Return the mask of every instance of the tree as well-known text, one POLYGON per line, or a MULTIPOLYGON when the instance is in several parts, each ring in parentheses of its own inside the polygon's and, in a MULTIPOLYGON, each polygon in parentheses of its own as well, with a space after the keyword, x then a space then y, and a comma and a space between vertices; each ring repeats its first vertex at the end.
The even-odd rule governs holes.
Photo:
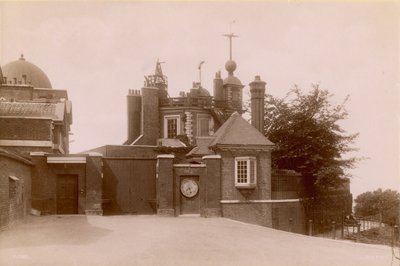
POLYGON ((400 215, 399 211, 400 199, 400 193, 396 191, 388 189, 383 192, 381 188, 371 192, 366 192, 359 195, 355 200, 355 214, 359 216, 376 216, 380 218, 383 222, 392 225, 397 223, 400 215))
POLYGON ((348 182, 349 175, 346 170, 353 168, 358 159, 353 157, 347 158, 342 157, 348 152, 355 150, 352 146, 358 134, 347 134, 338 123, 349 116, 345 108, 348 97, 340 105, 332 105, 330 99, 333 95, 326 90, 320 89, 318 85, 314 85, 310 93, 304 93, 296 86, 282 99, 266 94, 264 122, 266 136, 276 145, 272 155, 272 164, 274 168, 294 170, 302 174, 306 189, 306 197, 314 197, 319 191, 327 191, 327 189, 340 187, 344 182, 348 182))

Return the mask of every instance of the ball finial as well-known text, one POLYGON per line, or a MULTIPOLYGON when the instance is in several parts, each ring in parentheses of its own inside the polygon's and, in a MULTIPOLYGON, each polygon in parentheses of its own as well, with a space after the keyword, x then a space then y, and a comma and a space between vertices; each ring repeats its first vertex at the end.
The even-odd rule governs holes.
POLYGON ((233 73, 236 69, 237 65, 235 61, 233 60, 228 60, 225 65, 225 69, 227 70, 229 74, 233 74, 233 73))

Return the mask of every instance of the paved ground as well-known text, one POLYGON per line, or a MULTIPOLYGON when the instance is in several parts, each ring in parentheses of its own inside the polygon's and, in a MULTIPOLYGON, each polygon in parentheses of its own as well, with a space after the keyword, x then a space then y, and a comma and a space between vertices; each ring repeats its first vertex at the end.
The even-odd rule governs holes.
MULTIPOLYGON (((0 233, 0 265, 166 265, 302 265, 306 266, 317 265, 365 266, 370 265, 391 265, 391 248, 384 246, 369 245, 303 236, 275 230, 259 226, 250 225, 222 218, 209 218, 189 217, 171 218, 152 216, 49 216, 45 217, 30 217, 31 221, 0 233)), ((394 265, 398 265, 398 261, 393 261, 394 265)))

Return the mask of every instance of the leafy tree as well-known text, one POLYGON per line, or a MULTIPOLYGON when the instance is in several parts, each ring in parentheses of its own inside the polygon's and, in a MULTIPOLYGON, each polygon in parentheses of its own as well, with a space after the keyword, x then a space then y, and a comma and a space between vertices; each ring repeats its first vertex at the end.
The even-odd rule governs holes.
POLYGON ((296 86, 283 99, 266 94, 264 127, 266 135, 276 146, 272 154, 272 163, 274 168, 294 170, 302 174, 306 186, 305 197, 313 197, 320 192, 332 188, 340 187, 344 182, 348 182, 348 175, 346 170, 354 166, 359 158, 343 158, 344 153, 355 150, 352 146, 358 134, 347 134, 338 123, 349 116, 344 106, 348 97, 340 105, 334 105, 329 101, 333 95, 326 90, 320 89, 318 85, 313 85, 312 91, 304 93, 296 86))
POLYGON ((355 200, 355 214, 359 216, 374 216, 378 217, 385 223, 393 225, 399 222, 398 220, 400 215, 399 211, 400 199, 400 193, 396 191, 388 189, 384 191, 381 190, 383 189, 379 189, 371 192, 366 192, 359 195, 355 200))

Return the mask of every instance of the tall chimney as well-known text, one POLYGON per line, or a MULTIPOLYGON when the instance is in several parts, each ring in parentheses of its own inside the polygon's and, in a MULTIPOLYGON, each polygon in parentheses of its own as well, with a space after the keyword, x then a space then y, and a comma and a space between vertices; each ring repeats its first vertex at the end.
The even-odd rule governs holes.
POLYGON ((213 94, 214 99, 216 102, 218 108, 224 99, 223 96, 223 80, 222 80, 220 71, 218 72, 217 72, 214 79, 213 94))
POLYGON ((255 76, 255 77, 254 81, 249 84, 250 88, 251 98, 251 124, 258 130, 263 134, 264 134, 264 98, 266 86, 266 82, 262 81, 259 76, 255 76))
POLYGON ((129 94, 127 96, 127 107, 128 129, 128 141, 126 141, 130 144, 139 137, 139 136, 141 132, 141 118, 142 98, 140 92, 140 90, 129 90, 129 94))

